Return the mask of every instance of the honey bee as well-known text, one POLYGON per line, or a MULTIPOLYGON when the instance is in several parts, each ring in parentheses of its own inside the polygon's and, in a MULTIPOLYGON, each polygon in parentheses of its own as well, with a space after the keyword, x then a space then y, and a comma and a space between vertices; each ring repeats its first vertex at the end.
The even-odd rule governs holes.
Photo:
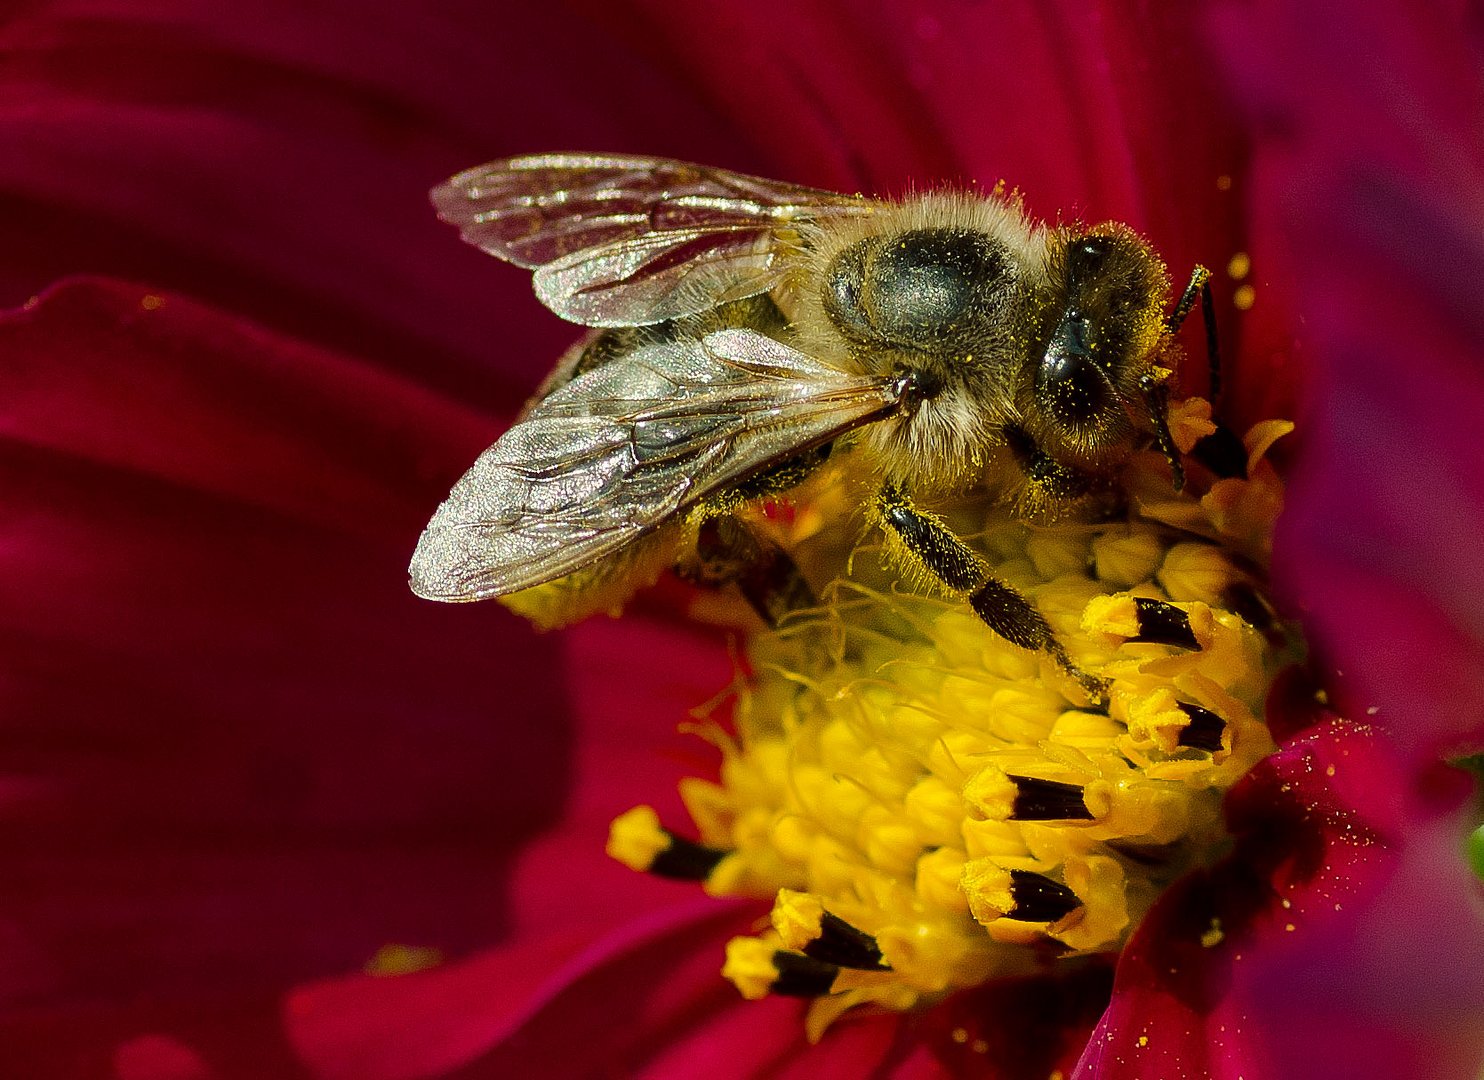
POLYGON ((432 192, 435 208, 470 244, 533 271, 536 297, 556 315, 594 330, 564 357, 513 426, 479 458, 432 517, 411 559, 411 588, 421 597, 449 602, 501 597, 516 607, 533 591, 565 590, 550 621, 561 623, 611 603, 667 564, 708 582, 736 582, 763 617, 773 620, 811 595, 786 553, 747 527, 737 510, 798 485, 833 453, 858 453, 878 482, 868 512, 925 578, 967 602, 992 630, 1019 646, 1046 652, 1079 678, 1041 613, 992 574, 974 551, 915 499, 987 486, 1027 517, 1051 517, 1104 489, 1129 452, 1152 441, 1167 457, 1177 488, 1184 475, 1167 424, 1167 389, 1178 352, 1172 336, 1200 297, 1216 369, 1208 273, 1198 266, 1173 309, 1164 263, 1129 227, 1116 223, 1051 226, 1030 220, 1016 198, 935 191, 896 201, 841 194, 652 157, 562 153, 502 159, 459 174, 432 192))

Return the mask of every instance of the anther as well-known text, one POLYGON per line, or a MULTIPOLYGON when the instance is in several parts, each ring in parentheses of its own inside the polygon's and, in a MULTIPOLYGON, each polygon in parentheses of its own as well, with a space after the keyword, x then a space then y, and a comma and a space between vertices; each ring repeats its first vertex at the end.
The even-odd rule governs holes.
POLYGON ((729 852, 705 846, 679 836, 660 826, 658 816, 652 808, 640 805, 612 821, 607 848, 608 854, 632 869, 678 880, 705 881, 729 852))
POLYGON ((888 969, 875 938, 825 909, 816 896, 788 889, 780 889, 771 916, 772 924, 786 946, 813 959, 852 969, 882 971, 888 969))
POLYGON ((1234 612, 1251 626, 1260 631, 1268 631, 1274 627, 1276 620, 1274 611, 1259 591, 1246 582, 1239 581, 1231 585, 1223 592, 1221 600, 1223 606, 1234 612))
POLYGON ((829 912, 825 912, 821 920, 821 935, 804 947, 803 952, 812 958, 845 967, 866 970, 886 970, 889 966, 884 963, 880 949, 874 937, 862 931, 829 912))
POLYGON ((1037 778, 1009 775, 1008 779, 1016 786, 1016 792, 1009 820, 1022 821, 1090 820, 1093 816, 1083 800, 1083 786, 1075 784, 1037 778))
POLYGON ((1081 906, 1081 901, 1070 888, 1038 873, 1024 870, 1010 870, 1011 885, 1010 890, 1014 905, 1006 916, 1012 919, 1034 922, 1054 922, 1081 906))
POLYGON ((985 767, 969 779, 963 789, 963 797, 989 820, 1004 821, 1048 821, 1091 820, 1094 816, 1083 800, 1083 787, 1076 784, 1004 773, 1000 768, 991 765, 985 767))
POLYGON ((741 994, 749 1000, 758 1000, 770 994, 803 997, 818 997, 831 993, 841 970, 836 965, 805 956, 797 952, 781 949, 756 937, 738 937, 727 944, 723 976, 734 983, 741 994))
POLYGON ((1177 741, 1180 746, 1214 753, 1222 749, 1222 739, 1226 724, 1220 716, 1200 706, 1185 702, 1177 702, 1179 709, 1189 717, 1190 722, 1179 734, 1177 741))
POLYGON ((803 997, 818 997, 830 993, 840 969, 835 964, 797 953, 777 949, 772 955, 771 962, 777 974, 770 987, 772 993, 784 996, 803 997))
POLYGON ((671 842, 669 847, 657 855, 648 869, 649 873, 662 877, 681 880, 704 881, 726 856, 728 852, 703 846, 667 832, 671 842))
POLYGON ((1201 647, 1191 628, 1188 616, 1182 609, 1166 602, 1145 597, 1134 597, 1139 632, 1128 640, 1136 642, 1164 644, 1194 650, 1201 647))
POLYGON ((965 866, 960 884, 974 918, 985 927, 994 927, 1001 919, 1052 924, 1082 906, 1083 902, 1072 889, 1041 874, 1023 869, 1006 869, 991 857, 970 860, 965 866))

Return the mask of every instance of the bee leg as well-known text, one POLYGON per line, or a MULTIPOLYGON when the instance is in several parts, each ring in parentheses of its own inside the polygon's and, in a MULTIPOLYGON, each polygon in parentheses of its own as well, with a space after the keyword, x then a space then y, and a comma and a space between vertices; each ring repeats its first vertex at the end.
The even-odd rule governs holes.
POLYGON ((1197 265, 1193 270, 1190 280, 1167 321, 1167 333, 1175 335, 1192 309, 1196 299, 1199 295, 1205 332, 1208 364, 1209 392, 1213 405, 1222 388, 1219 351, 1214 305, 1210 285, 1211 272, 1207 268, 1197 265))
POLYGON ((1058 461, 1043 451, 1026 431, 1014 426, 1007 426, 1003 431, 1004 438, 1027 481, 1028 498, 1023 509, 1029 514, 1041 513, 1076 501, 1094 492, 1103 482, 1101 478, 1058 461))
POLYGON ((1042 614, 1019 592, 994 577, 983 560, 936 517, 915 509, 900 490, 887 485, 878 496, 875 509, 883 526, 913 560, 947 591, 964 598, 982 621, 994 632, 1016 646, 1049 654, 1067 673, 1077 680, 1096 704, 1107 700, 1107 683, 1075 667, 1042 614))
POLYGON ((776 627, 786 613, 814 605, 818 601, 791 557, 779 546, 749 527, 734 514, 705 517, 697 529, 695 563, 682 568, 682 575, 697 583, 715 587, 734 583, 755 612, 771 627, 776 627))

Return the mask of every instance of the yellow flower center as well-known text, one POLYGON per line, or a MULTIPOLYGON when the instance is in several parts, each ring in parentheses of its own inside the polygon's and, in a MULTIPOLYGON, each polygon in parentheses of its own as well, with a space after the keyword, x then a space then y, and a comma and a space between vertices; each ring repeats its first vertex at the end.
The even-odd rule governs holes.
MULTIPOLYGON (((903 593, 877 551, 858 549, 819 607, 747 640, 748 675, 736 687, 733 735, 712 724, 708 734, 724 751, 719 782, 690 778, 680 788, 698 838, 688 841, 664 829, 652 809, 639 807, 614 821, 608 852, 636 869, 698 880, 713 895, 750 895, 773 901, 771 928, 728 945, 724 973, 749 999, 775 993, 811 996, 810 1033, 816 1037, 840 1012, 863 1003, 903 1010, 997 977, 1038 971, 1067 957, 1117 950, 1165 886, 1223 851, 1222 795, 1274 746, 1262 718, 1265 697, 1276 671, 1294 658, 1295 641, 1274 623, 1264 598, 1267 545, 1281 501, 1281 485, 1262 455, 1287 426, 1269 424, 1248 433, 1248 478, 1208 481, 1204 494, 1174 494, 1157 454, 1137 455, 1123 481, 1130 509, 1113 521, 1038 526, 1011 519, 989 501, 963 503, 945 516, 993 568, 1044 615, 1075 666, 1108 682, 1106 705, 1091 704, 1082 685, 1046 655, 1016 647, 994 633, 961 600, 903 593)), ((1186 452, 1211 428, 1203 401, 1175 408, 1171 427, 1186 452)))

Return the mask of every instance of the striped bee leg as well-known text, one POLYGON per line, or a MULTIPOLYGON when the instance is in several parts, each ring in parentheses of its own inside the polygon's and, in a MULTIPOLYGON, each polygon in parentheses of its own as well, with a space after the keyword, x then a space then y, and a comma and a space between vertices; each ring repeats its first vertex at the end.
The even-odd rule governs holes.
POLYGON ((898 554, 926 573, 947 592, 963 597, 983 622, 998 635, 1017 646, 1047 653, 1069 674, 1077 680, 1096 704, 1106 700, 1107 689, 1104 681, 1080 670, 1073 664, 1042 614, 1015 589, 994 577, 984 561, 935 516, 916 509, 899 490, 889 486, 878 495, 875 510, 889 539, 899 545, 898 554))
POLYGON ((681 575, 695 583, 713 587, 735 584, 754 611, 771 627, 775 627, 788 612, 815 605, 816 597, 791 557, 773 541, 759 534, 734 514, 707 516, 697 528, 695 556, 677 568, 681 575))

